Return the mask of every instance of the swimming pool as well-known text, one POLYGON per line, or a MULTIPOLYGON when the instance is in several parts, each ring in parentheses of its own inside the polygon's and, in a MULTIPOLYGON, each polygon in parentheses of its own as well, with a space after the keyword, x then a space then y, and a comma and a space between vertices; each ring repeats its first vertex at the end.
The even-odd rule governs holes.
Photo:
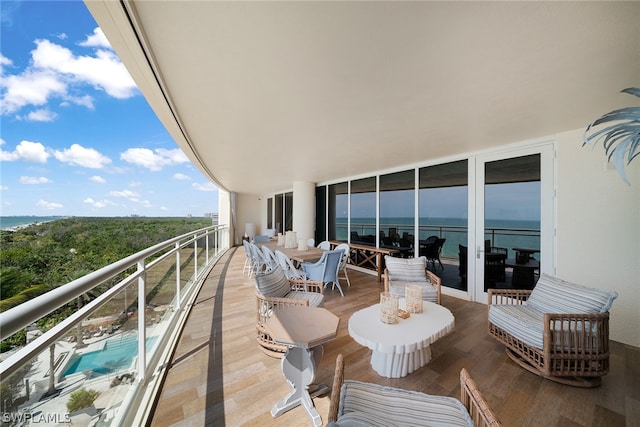
MULTIPOLYGON (((129 368, 133 359, 137 355, 138 347, 138 339, 137 335, 129 335, 127 336, 112 338, 106 341, 102 349, 82 354, 77 354, 73 356, 62 375, 63 378, 76 373, 88 371, 92 371, 94 376, 105 375, 129 368)), ((147 353, 151 349, 157 338, 156 336, 148 337, 145 344, 147 353)))

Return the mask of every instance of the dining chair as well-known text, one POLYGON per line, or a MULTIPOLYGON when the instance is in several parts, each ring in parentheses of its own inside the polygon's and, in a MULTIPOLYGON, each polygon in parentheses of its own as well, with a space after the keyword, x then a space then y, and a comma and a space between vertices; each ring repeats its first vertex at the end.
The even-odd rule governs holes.
MULTIPOLYGON (((350 286, 350 282, 347 271, 346 266, 349 260, 350 252, 350 248, 349 244, 345 243, 340 243, 342 244, 337 245, 335 249, 338 250, 343 250, 344 254, 340 263, 339 269, 339 273, 342 272, 344 276, 342 277, 346 279, 349 288, 350 286)), ((340 276, 337 278, 340 279, 340 276)))
POLYGON ((275 252, 275 256, 278 264, 283 270, 288 279, 306 280, 307 278, 306 274, 303 270, 296 268, 292 261, 287 255, 277 249, 275 252))
POLYGON ((325 241, 320 242, 317 247, 324 250, 329 250, 331 249, 331 245, 329 241, 325 240, 325 241))
POLYGON ((277 266, 278 262, 274 253, 268 246, 264 245, 261 248, 265 262, 266 268, 267 270, 271 270, 277 266))
POLYGON ((248 245, 250 250, 252 261, 252 267, 249 276, 252 277, 252 275, 260 272, 264 272, 267 268, 267 262, 262 251, 258 246, 253 243, 249 242, 248 245))
POLYGON ((345 296, 338 280, 338 272, 344 252, 343 250, 330 250, 323 253, 321 258, 316 263, 302 263, 302 268, 307 276, 307 280, 322 281, 325 287, 330 283, 335 287, 337 286, 341 295, 345 296))

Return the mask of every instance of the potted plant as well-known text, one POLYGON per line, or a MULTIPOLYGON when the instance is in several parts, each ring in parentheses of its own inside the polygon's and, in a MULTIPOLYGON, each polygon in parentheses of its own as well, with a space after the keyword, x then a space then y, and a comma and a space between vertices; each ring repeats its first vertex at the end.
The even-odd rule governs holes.
MULTIPOLYGON (((625 166, 629 164, 634 158, 640 154, 640 107, 628 107, 609 112, 597 119, 586 128, 583 137, 583 145, 596 145, 599 141, 603 143, 608 160, 614 164, 619 175, 628 185, 630 185, 625 172, 625 166)), ((621 92, 640 97, 640 88, 633 87, 622 90, 621 92)))

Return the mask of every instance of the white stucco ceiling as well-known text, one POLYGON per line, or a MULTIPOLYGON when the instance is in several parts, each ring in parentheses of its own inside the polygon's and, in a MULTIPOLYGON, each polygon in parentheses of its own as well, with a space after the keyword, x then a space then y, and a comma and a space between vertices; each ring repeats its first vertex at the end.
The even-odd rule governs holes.
POLYGON ((293 181, 322 182, 470 152, 583 127, 603 113, 634 101, 619 90, 640 84, 640 2, 234 2, 200 1, 145 1, 125 2, 130 17, 125 16, 120 2, 86 0, 87 5, 155 111, 187 155, 222 188, 242 193, 260 194, 291 189, 293 181))

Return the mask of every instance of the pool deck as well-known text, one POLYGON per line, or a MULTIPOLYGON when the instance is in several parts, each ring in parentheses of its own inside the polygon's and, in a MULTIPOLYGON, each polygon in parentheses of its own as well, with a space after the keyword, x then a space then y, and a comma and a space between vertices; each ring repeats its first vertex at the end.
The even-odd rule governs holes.
MULTIPOLYGON (((49 351, 42 352, 35 360, 25 378, 29 380, 31 387, 30 399, 21 405, 20 409, 33 415, 42 414, 49 416, 57 415, 62 421, 68 412, 66 405, 71 393, 82 388, 91 389, 100 392, 100 396, 95 401, 94 408, 103 408, 108 416, 109 409, 119 404, 124 399, 130 387, 126 384, 111 387, 115 375, 136 370, 137 357, 133 357, 129 366, 115 373, 92 376, 92 372, 84 370, 70 375, 62 376, 75 355, 80 355, 102 350, 108 341, 133 333, 133 331, 117 331, 113 333, 90 337, 84 340, 84 346, 76 350, 76 343, 65 340, 58 340, 55 345, 54 357, 56 361, 55 373, 58 378, 56 382, 56 394, 50 398, 43 399, 49 385, 49 351)), ((89 415, 83 412, 72 414, 72 424, 87 425, 88 417, 95 415, 95 411, 89 410, 89 415)), ((148 336, 155 336, 154 330, 163 326, 161 322, 147 329, 148 336)), ((69 426, 67 422, 61 422, 61 426, 69 426)))

